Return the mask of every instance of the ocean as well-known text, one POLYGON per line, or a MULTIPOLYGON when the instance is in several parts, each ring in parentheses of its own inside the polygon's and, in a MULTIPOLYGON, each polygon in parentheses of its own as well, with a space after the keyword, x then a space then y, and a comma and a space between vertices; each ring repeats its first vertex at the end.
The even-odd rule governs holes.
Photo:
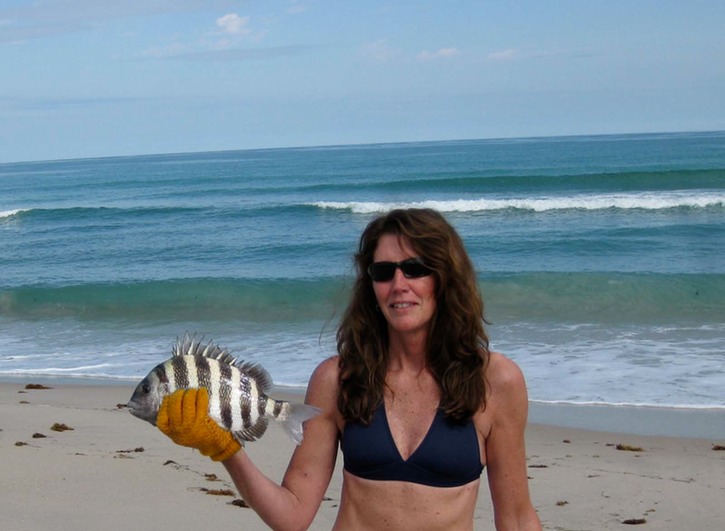
POLYGON ((228 348, 239 358, 264 364, 277 385, 303 388, 317 363, 335 353, 335 327, 345 306, 353 274, 352 259, 361 232, 373 215, 394 207, 419 206, 438 208, 460 232, 475 264, 485 303, 491 347, 513 358, 525 372, 531 401, 545 403, 668 406, 690 408, 725 408, 725 132, 711 132, 407 143, 173 154, 0 164, 0 377, 49 377, 136 381, 169 356, 174 339, 189 331, 228 348))

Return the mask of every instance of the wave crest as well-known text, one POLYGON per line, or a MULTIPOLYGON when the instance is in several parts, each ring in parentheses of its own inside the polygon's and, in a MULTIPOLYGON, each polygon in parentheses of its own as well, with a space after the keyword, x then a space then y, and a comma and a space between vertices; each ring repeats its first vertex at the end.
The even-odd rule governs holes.
POLYGON ((0 220, 2 219, 11 218, 16 216, 24 212, 26 212, 30 210, 31 209, 11 209, 13 210, 1 211, 0 212, 0 220))
POLYGON ((647 194, 618 194, 511 199, 490 199, 484 198, 474 199, 438 200, 403 202, 338 202, 320 201, 309 205, 324 210, 348 210, 357 214, 368 214, 386 211, 397 208, 431 208, 444 212, 473 212, 507 210, 521 210, 539 212, 573 210, 604 210, 613 209, 630 210, 634 209, 647 210, 664 210, 686 208, 723 208, 725 204, 725 194, 715 193, 703 193, 695 194, 689 193, 647 194))

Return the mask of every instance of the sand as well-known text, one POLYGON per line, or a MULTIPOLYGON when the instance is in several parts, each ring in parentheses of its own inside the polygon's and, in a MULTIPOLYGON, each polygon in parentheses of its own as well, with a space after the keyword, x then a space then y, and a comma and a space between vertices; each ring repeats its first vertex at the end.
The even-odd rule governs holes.
MULTIPOLYGON (((243 507, 223 467, 191 450, 176 446, 152 426, 130 415, 123 406, 131 395, 133 385, 60 384, 44 381, 52 389, 25 389, 26 383, 37 383, 31 379, 0 383, 0 511, 3 531, 59 530, 197 529, 201 528, 258 530, 267 529, 251 509, 243 507), (52 425, 61 423, 72 429, 54 432, 52 425)), ((568 530, 637 529, 665 530, 722 529, 725 519, 725 451, 716 449, 725 443, 718 439, 635 435, 532 424, 527 429, 527 452, 532 499, 545 529, 568 530)), ((267 475, 280 482, 294 445, 279 428, 272 425, 261 441, 247 445, 247 451, 267 475)), ((329 530, 335 518, 340 495, 342 459, 311 529, 329 530)), ((475 529, 494 529, 487 485, 483 480, 475 517, 475 529)))

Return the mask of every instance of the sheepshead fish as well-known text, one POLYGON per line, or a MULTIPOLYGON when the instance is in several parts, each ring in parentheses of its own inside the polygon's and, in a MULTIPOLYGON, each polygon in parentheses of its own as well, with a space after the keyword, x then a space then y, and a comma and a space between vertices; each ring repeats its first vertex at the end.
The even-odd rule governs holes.
POLYGON ((131 414, 155 426, 159 408, 164 397, 179 389, 206 388, 209 394, 209 415, 217 424, 231 433, 241 443, 257 440, 265 433, 270 418, 278 422, 294 442, 299 445, 303 437, 303 422, 317 415, 321 411, 316 407, 271 398, 266 395, 273 382, 266 370, 257 364, 237 361, 227 350, 210 342, 204 345, 188 333, 173 346, 171 358, 153 368, 149 374, 139 383, 127 405, 131 414))

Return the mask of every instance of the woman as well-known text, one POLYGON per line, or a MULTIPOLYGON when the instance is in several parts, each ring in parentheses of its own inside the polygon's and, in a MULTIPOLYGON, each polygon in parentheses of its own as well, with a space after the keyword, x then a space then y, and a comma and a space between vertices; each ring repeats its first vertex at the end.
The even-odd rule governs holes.
POLYGON ((339 443, 344 455, 342 494, 335 529, 442 529, 472 529, 481 473, 486 466, 497 529, 541 529, 528 492, 524 439, 528 403, 524 379, 517 365, 500 354, 489 351, 483 324, 483 306, 476 284, 474 269, 458 234, 439 213, 431 210, 395 210, 372 221, 362 234, 356 259, 357 277, 349 305, 337 333, 338 355, 322 362, 312 374, 305 401, 323 412, 305 424, 304 442, 295 450, 280 486, 265 477, 230 436, 207 419, 203 402, 196 411, 206 427, 191 441, 181 418, 182 402, 197 400, 194 390, 178 392, 163 403, 158 426, 177 442, 200 449, 225 465, 244 500, 274 529, 306 529, 314 518, 332 477, 339 443))

